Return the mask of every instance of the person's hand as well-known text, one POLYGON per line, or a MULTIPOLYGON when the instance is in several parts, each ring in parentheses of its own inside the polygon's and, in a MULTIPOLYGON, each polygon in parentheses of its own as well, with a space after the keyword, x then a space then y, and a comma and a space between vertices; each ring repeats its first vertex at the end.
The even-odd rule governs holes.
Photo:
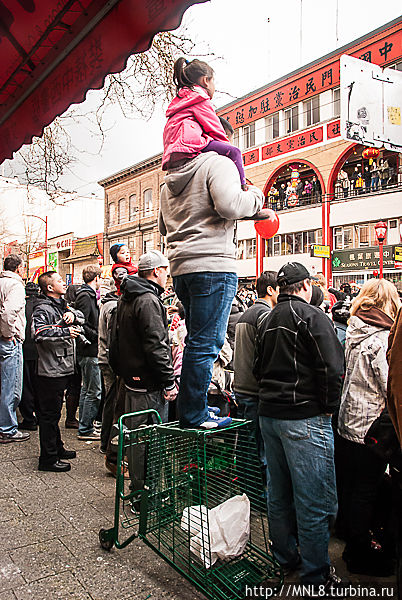
POLYGON ((63 319, 66 324, 69 325, 73 323, 75 319, 75 315, 71 312, 67 312, 63 314, 63 319))
POLYGON ((75 326, 72 326, 67 329, 69 329, 71 338, 75 338, 79 336, 81 332, 80 328, 75 326))
POLYGON ((178 392, 176 387, 172 388, 174 389, 164 391, 164 397, 165 401, 169 402, 174 401, 176 397, 178 392))

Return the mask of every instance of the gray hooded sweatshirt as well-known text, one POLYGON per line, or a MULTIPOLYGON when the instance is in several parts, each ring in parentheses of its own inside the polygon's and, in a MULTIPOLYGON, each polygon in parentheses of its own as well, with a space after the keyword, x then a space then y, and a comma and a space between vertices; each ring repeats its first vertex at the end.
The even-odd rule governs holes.
POLYGON ((176 276, 189 273, 210 271, 215 272, 236 272, 236 267, 234 233, 235 221, 244 217, 251 217, 262 208, 264 198, 262 192, 254 186, 250 186, 248 191, 241 190, 239 174, 233 162, 228 158, 211 152, 199 155, 180 168, 171 170, 165 178, 165 184, 162 189, 160 203, 159 227, 161 234, 167 237, 168 253, 171 275, 176 276))

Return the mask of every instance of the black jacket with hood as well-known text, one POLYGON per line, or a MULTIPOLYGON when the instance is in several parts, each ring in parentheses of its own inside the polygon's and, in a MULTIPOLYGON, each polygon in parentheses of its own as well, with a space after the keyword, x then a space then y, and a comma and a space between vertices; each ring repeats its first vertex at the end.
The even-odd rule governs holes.
POLYGON ((80 356, 97 357, 98 353, 98 336, 99 310, 97 302, 96 293, 89 284, 83 284, 77 292, 74 304, 75 308, 83 313, 85 318, 85 322, 83 326, 84 330, 85 336, 92 344, 84 344, 77 339, 77 354, 80 356))
POLYGON ((339 407, 344 371, 344 353, 331 321, 322 310, 309 304, 299 296, 280 294, 276 305, 272 311, 260 318, 257 327, 257 338, 254 368, 253 372, 259 384, 259 415, 282 419, 304 419, 326 413, 332 413, 339 407))
POLYGON ((75 341, 71 337, 69 327, 63 323, 60 322, 66 312, 77 312, 69 306, 63 298, 59 299, 52 298, 41 294, 36 300, 32 315, 32 336, 37 344, 38 358, 38 375, 46 377, 60 377, 74 374, 75 368, 75 341))
POLYGON ((168 331, 166 311, 160 298, 163 289, 156 283, 141 277, 133 276, 128 276, 121 284, 122 295, 118 303, 117 313, 119 360, 119 371, 128 387, 140 390, 153 391, 174 388, 175 380, 168 337, 168 331))

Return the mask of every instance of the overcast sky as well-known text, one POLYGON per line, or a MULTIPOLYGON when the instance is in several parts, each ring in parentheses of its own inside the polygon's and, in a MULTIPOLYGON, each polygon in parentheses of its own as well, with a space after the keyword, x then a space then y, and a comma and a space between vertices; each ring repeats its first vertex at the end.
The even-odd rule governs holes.
MULTIPOLYGON (((229 102, 234 97, 239 97, 276 79, 319 57, 324 55, 400 16, 400 0, 389 0, 381 2, 376 0, 281 0, 277 3, 272 0, 212 0, 207 3, 192 6, 185 13, 184 22, 192 39, 199 42, 201 51, 207 48, 220 58, 213 62, 217 89, 225 91, 228 95, 215 93, 214 102, 217 108, 229 102)), ((75 190, 83 194, 94 193, 101 195, 103 190, 97 185, 97 181, 161 151, 165 106, 161 108, 148 123, 137 119, 126 119, 117 112, 110 113, 109 119, 113 126, 107 134, 103 151, 99 154, 85 155, 74 167, 74 173, 64 181, 71 191, 75 190)), ((73 131, 73 142, 83 150, 94 151, 95 145, 88 132, 73 131)), ((93 91, 88 93, 87 100, 84 106, 93 106, 100 92, 93 91)))

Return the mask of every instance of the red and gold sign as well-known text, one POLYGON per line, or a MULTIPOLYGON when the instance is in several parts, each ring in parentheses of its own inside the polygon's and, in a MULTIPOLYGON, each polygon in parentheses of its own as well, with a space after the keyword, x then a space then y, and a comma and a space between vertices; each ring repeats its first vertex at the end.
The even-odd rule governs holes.
POLYGON ((246 166, 259 162, 259 148, 252 150, 243 154, 243 160, 244 166, 246 166))
POLYGON ((281 139, 280 141, 272 143, 263 147, 261 152, 262 160, 268 159, 313 145, 323 141, 323 126, 314 129, 302 132, 289 138, 281 139))
POLYGON ((339 119, 335 121, 327 124, 327 139, 332 139, 336 137, 340 136, 340 121, 339 119))

